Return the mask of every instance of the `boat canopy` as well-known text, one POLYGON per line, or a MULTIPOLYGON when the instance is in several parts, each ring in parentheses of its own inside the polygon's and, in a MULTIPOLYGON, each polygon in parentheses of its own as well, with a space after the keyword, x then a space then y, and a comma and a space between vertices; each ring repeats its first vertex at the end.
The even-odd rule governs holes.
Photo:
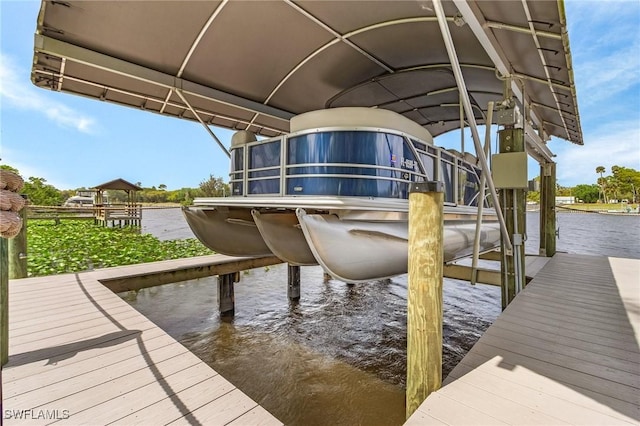
MULTIPOLYGON (((37 23, 31 81, 38 87, 76 94, 175 117, 271 137, 290 132, 290 118, 306 112, 329 108, 359 106, 396 111, 426 129, 434 137, 465 125, 460 113, 460 94, 431 0, 391 1, 211 1, 152 1, 102 2, 43 0, 37 23)), ((583 143, 563 1, 493 1, 455 0, 441 2, 477 122, 483 124, 488 102, 504 100, 505 86, 516 96, 527 125, 541 144, 554 135, 577 144, 583 143)))

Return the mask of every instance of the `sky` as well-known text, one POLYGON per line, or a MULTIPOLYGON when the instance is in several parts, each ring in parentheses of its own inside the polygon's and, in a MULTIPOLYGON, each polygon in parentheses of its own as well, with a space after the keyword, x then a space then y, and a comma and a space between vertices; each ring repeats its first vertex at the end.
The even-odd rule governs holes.
MULTIPOLYGON (((229 160, 200 124, 67 94, 35 88, 30 81, 30 71, 33 54, 33 38, 40 1, 0 1, 0 162, 18 169, 23 177, 40 177, 59 189, 91 187, 119 177, 146 187, 166 185, 169 190, 197 186, 211 175, 228 180, 229 160)), ((553 137, 548 146, 556 155, 558 183, 563 186, 596 183, 595 167, 604 166, 609 174, 613 165, 640 169, 640 0, 614 1, 566 0, 565 4, 578 101, 584 140, 584 147, 553 137)), ((460 149, 460 134, 453 132, 435 139, 436 145, 460 149)), ((228 148, 232 132, 220 128, 211 129, 228 148)), ((529 178, 539 175, 539 168, 535 160, 529 160, 529 178)), ((473 145, 468 130, 466 147, 473 145)), ((481 138, 485 130, 480 127, 481 138)))

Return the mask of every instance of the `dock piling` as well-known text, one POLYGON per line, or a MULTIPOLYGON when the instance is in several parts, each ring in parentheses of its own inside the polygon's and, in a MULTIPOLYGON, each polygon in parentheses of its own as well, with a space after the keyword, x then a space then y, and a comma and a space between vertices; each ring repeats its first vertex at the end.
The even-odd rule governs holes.
POLYGON ((540 188, 540 246, 539 253, 541 256, 552 257, 556 252, 556 215, 555 206, 556 184, 556 163, 545 163, 540 166, 541 185, 540 188))
POLYGON ((287 293, 289 300, 294 302, 299 301, 301 293, 300 288, 300 266, 288 264, 288 282, 287 293))
POLYGON ((406 416, 408 419, 430 393, 440 388, 442 380, 442 307, 443 275, 443 209, 444 195, 441 182, 412 183, 409 199, 409 233, 408 246, 409 252, 408 271, 407 326, 407 374, 406 397, 406 416))
POLYGON ((218 292, 219 310, 221 318, 232 318, 235 313, 235 306, 234 285, 237 275, 234 271, 233 273, 222 274, 218 276, 218 292))
MULTIPOLYGON (((26 278, 28 274, 27 267, 27 209, 23 208, 19 213, 22 219, 22 227, 19 233, 13 238, 9 240, 8 246, 9 266, 8 264, 9 275, 9 279, 13 279, 26 278)), ((21 196, 26 199, 26 194, 21 196)))
POLYGON ((8 361, 8 306, 8 283, 9 279, 8 272, 8 239, 0 237, 0 367, 8 361))

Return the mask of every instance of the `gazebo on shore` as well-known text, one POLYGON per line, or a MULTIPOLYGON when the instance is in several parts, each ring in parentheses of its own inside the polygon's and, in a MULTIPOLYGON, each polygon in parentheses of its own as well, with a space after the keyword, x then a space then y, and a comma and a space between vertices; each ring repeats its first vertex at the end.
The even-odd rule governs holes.
POLYGON ((119 178, 114 180, 98 185, 93 188, 96 192, 94 207, 94 212, 95 222, 104 226, 109 226, 110 221, 112 226, 116 226, 116 221, 119 227, 128 226, 141 227, 142 211, 141 204, 137 203, 136 192, 142 190, 142 188, 123 179, 119 178), (126 192, 127 198, 125 204, 114 204, 106 203, 105 194, 106 190, 120 190, 126 192))

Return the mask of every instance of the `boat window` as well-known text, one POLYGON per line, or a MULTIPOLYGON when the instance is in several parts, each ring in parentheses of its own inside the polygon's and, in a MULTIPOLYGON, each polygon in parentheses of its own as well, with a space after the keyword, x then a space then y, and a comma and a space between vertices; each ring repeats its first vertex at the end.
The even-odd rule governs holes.
POLYGON ((428 181, 435 181, 435 171, 436 167, 435 166, 437 159, 430 155, 420 153, 420 155, 425 171, 428 181))
POLYGON ((444 202, 455 203, 455 196, 453 164, 443 161, 440 162, 441 168, 440 179, 443 183, 444 189, 444 202))
POLYGON ((417 180, 416 174, 423 172, 411 148, 402 136, 378 132, 356 131, 337 131, 308 134, 289 138, 288 145, 287 194, 298 195, 332 195, 407 198, 408 182, 417 180), (358 178, 353 176, 374 176, 375 179, 358 178))
POLYGON ((351 176, 340 176, 336 177, 323 175, 325 176, 311 176, 291 177, 287 179, 287 194, 294 195, 325 195, 348 196, 363 196, 393 198, 408 198, 408 194, 409 186, 407 182, 378 179, 370 179, 351 176))
POLYGON ((426 144, 412 139, 412 142, 414 146, 417 150, 425 151, 426 153, 427 149, 427 145, 426 144))
POLYGON ((243 195, 243 182, 241 181, 232 181, 230 182, 231 186, 231 191, 233 195, 243 195))
MULTIPOLYGON (((244 147, 239 147, 241 148, 236 148, 231 151, 231 166, 230 181, 239 180, 243 180, 244 158, 244 147)), ((233 184, 232 186, 232 193, 236 195, 240 195, 242 191, 238 192, 233 190, 233 184)))
POLYGON ((252 180, 248 182, 249 192, 251 194, 278 194, 280 191, 280 178, 274 179, 252 180))
POLYGON ((241 148, 236 148, 231 151, 231 171, 234 172, 243 170, 244 166, 243 161, 244 147, 239 147, 241 148))
POLYGON ((468 168, 461 165, 460 170, 461 171, 460 176, 461 181, 464 183, 460 190, 460 198, 459 202, 462 204, 467 205, 477 206, 477 197, 480 187, 480 180, 478 176, 473 168, 468 168), (464 180, 461 179, 464 175, 464 180))
POLYGON ((257 169, 271 167, 280 165, 281 153, 280 149, 281 145, 281 140, 277 140, 271 142, 254 145, 249 147, 249 169, 257 169))
POLYGON ((450 154, 442 150, 441 153, 441 158, 446 161, 451 162, 455 161, 454 160, 454 157, 450 154))

